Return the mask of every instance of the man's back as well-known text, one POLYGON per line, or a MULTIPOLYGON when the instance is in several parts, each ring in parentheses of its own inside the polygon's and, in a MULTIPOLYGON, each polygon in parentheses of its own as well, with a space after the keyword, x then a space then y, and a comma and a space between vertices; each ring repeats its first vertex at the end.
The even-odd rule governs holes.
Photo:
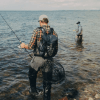
MULTIPOLYGON (((34 54, 37 55, 41 54, 40 53, 40 50, 39 49, 40 43, 44 42, 43 41, 43 37, 44 33, 43 33, 42 29, 47 33, 45 34, 49 35, 52 33, 50 33, 51 29, 49 25, 43 25, 41 28, 39 27, 35 29, 31 38, 30 42, 28 46, 30 47, 28 48, 32 48, 34 50, 34 54)), ((58 49, 58 40, 55 46, 56 48, 55 53, 57 53, 58 49)), ((52 34, 54 35, 57 37, 58 37, 58 36, 54 30, 53 30, 52 34)))

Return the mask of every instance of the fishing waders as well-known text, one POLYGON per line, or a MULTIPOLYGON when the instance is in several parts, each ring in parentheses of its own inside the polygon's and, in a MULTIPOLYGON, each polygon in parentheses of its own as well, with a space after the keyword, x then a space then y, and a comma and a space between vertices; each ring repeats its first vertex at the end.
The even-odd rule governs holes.
POLYGON ((31 94, 36 95, 38 94, 36 88, 36 84, 37 72, 39 72, 34 69, 30 67, 29 70, 28 76, 29 78, 30 85, 31 91, 30 89, 31 94))
POLYGON ((47 61, 43 71, 42 74, 43 72, 43 100, 51 100, 51 87, 52 73, 52 67, 50 63, 52 63, 47 61))

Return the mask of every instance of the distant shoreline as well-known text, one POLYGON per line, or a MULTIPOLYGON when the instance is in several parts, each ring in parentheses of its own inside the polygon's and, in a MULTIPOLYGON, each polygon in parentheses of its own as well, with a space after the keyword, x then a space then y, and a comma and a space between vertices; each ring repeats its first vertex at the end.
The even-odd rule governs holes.
POLYGON ((33 12, 38 11, 100 11, 100 10, 0 10, 0 12, 5 11, 9 11, 7 12, 12 11, 12 12, 15 11, 33 11, 31 12, 35 11, 33 12))

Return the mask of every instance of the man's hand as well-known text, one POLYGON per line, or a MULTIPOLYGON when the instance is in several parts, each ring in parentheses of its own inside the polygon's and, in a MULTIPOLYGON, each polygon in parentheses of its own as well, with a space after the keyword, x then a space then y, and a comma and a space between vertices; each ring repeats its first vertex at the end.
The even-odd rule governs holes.
POLYGON ((22 43, 20 44, 21 48, 25 48, 25 43, 22 43))
POLYGON ((30 49, 27 47, 29 46, 24 43, 22 43, 20 44, 21 48, 30 49))
POLYGON ((77 39, 78 37, 76 34, 75 38, 77 39))

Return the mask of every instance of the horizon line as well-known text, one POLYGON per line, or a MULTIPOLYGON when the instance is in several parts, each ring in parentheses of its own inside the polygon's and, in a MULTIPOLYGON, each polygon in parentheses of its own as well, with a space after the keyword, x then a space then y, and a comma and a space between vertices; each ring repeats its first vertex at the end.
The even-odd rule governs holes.
POLYGON ((96 11, 100 10, 100 9, 93 9, 87 10, 89 9, 85 9, 83 10, 0 10, 1 11, 91 11, 96 10, 96 11))

